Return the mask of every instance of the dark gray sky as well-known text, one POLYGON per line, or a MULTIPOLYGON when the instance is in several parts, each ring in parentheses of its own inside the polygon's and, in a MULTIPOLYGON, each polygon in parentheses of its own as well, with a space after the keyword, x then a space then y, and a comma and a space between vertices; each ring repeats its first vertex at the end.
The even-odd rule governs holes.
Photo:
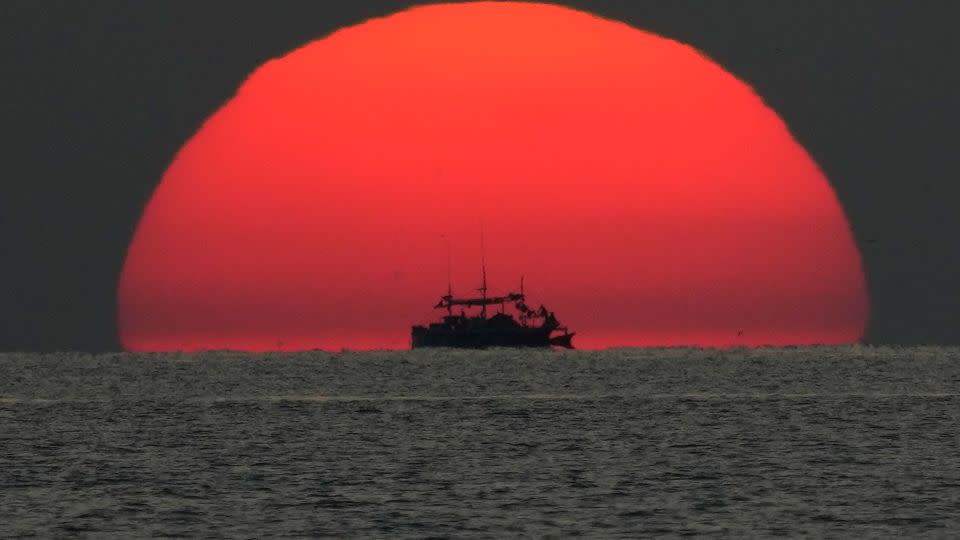
MULTIPOLYGON (((163 2, 10 0, 0 3, 0 118, 4 133, 0 188, 0 350, 109 350, 118 348, 115 333, 115 289, 125 250, 142 209, 176 150, 260 63, 343 26, 421 2, 213 1, 172 0, 163 2)), ((748 83, 776 110, 825 171, 844 206, 865 259, 872 307, 869 341, 889 343, 960 343, 960 251, 958 99, 960 48, 954 26, 960 6, 952 1, 868 1, 672 0, 555 2, 615 19, 693 45, 748 83)))

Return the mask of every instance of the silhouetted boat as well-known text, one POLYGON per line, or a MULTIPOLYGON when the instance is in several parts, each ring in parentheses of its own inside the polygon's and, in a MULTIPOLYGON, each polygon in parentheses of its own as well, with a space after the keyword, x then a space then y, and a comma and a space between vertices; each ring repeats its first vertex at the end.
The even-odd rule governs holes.
POLYGON ((519 293, 511 292, 504 296, 488 297, 485 264, 482 266, 482 285, 478 290, 482 295, 478 298, 455 298, 449 283, 447 294, 441 297, 434 309, 445 309, 448 313, 438 322, 431 323, 427 326, 412 326, 412 348, 433 347, 476 348, 501 347, 545 347, 554 346, 573 348, 572 339, 575 334, 560 324, 555 315, 542 305, 535 311, 526 305, 522 276, 519 293), (480 307, 480 315, 468 315, 462 308, 459 315, 452 312, 456 305, 465 308, 480 307), (499 306, 499 310, 491 316, 487 316, 487 306, 499 306), (517 318, 505 311, 509 303, 517 311, 517 318))

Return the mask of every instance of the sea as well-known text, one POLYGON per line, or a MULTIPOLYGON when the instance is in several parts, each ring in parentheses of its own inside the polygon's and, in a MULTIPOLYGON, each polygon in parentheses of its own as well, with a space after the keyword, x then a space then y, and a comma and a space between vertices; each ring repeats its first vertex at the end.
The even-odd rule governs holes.
POLYGON ((960 529, 960 348, 903 348, 860 346, 713 350, 665 348, 591 351, 520 350, 155 354, 0 354, 0 537, 378 538, 643 537, 652 536, 783 537, 958 537, 960 529))

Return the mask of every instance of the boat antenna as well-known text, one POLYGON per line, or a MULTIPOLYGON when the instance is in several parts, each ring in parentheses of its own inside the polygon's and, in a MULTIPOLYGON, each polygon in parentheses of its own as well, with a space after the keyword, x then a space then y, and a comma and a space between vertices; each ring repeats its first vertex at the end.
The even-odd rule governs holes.
POLYGON ((481 255, 482 277, 482 284, 480 291, 482 294, 482 301, 481 314, 482 318, 486 319, 486 308, 487 286, 487 279, 485 265, 485 256, 484 233, 483 224, 481 220, 481 255))
POLYGON ((444 239, 447 253, 447 275, 448 287, 447 294, 448 300, 447 305, 448 315, 452 315, 452 306, 449 300, 452 299, 452 285, 451 270, 452 266, 451 247, 449 238, 445 233, 440 236, 444 239))

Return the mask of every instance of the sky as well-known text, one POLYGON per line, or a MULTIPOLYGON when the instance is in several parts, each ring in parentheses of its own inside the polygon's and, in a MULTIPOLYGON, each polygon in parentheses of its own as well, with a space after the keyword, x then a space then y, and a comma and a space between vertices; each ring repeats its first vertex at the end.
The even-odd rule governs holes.
MULTIPOLYGON (((111 350, 119 347, 116 328, 116 289, 125 253, 144 207, 178 149, 258 65, 344 26, 403 8, 406 2, 365 2, 361 8, 323 3, 161 3, 141 6, 119 1, 86 5, 40 2, 6 3, 1 7, 5 56, 4 123, 10 133, 0 195, 0 243, 6 260, 0 268, 0 350, 111 350)), ((956 38, 950 37, 948 4, 806 2, 795 6, 743 1, 734 5, 684 1, 671 3, 571 2, 566 4, 693 45, 752 87, 775 110, 832 183, 864 258, 871 311, 868 340, 883 343, 959 343, 960 311, 956 303, 960 263, 953 242, 960 224, 955 208, 957 165, 950 138, 956 121, 956 38)))

